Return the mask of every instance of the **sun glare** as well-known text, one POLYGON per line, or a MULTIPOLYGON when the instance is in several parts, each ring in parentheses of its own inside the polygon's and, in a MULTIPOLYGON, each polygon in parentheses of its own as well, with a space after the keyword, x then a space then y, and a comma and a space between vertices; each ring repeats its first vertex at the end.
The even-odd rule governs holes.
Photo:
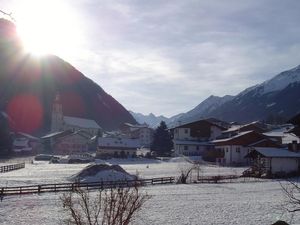
POLYGON ((23 42, 25 49, 29 52, 36 55, 52 53, 50 54, 56 54, 62 57, 71 53, 81 41, 81 35, 77 17, 71 7, 63 3, 63 1, 55 1, 32 0, 28 1, 20 1, 16 6, 16 11, 15 15, 17 22, 17 26, 18 32, 23 42))

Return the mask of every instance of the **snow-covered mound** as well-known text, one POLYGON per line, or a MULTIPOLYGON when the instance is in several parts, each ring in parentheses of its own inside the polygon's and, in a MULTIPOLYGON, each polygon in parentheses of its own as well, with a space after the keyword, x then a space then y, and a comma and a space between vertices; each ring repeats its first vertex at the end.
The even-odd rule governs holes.
POLYGON ((108 181, 132 180, 136 179, 136 176, 128 173, 121 167, 118 165, 98 164, 93 164, 88 166, 83 169, 78 173, 72 176, 71 175, 71 180, 75 181, 86 182, 108 181))

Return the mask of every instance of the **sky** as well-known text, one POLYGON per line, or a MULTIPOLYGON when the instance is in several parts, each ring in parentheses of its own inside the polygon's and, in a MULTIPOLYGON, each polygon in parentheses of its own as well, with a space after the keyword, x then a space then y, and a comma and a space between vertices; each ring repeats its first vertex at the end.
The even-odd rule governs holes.
POLYGON ((28 28, 24 21, 38 21, 46 25, 34 30, 47 36, 54 44, 48 46, 59 56, 66 60, 99 85, 123 105, 126 109, 145 114, 153 113, 157 115, 171 116, 189 111, 211 95, 223 96, 228 94, 234 96, 248 87, 262 82, 285 70, 290 69, 300 64, 300 1, 296 0, 145 0, 56 0, 25 1, 19 0, 0 0, 0 9, 12 13, 20 27, 28 28), (41 28, 46 26, 47 30, 41 28))

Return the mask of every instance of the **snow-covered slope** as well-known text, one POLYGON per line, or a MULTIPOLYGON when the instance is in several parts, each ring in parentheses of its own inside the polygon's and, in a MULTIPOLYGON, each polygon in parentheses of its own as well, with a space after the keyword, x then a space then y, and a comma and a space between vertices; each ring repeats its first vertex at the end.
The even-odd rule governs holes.
POLYGON ((238 95, 243 95, 250 92, 251 91, 256 90, 256 94, 264 95, 265 94, 273 92, 282 90, 291 84, 300 82, 300 65, 290 70, 285 71, 280 73, 274 77, 260 84, 251 87, 246 89, 238 95))
POLYGON ((169 127, 171 127, 176 126, 179 122, 184 123, 194 121, 203 118, 207 118, 212 111, 213 111, 225 103, 232 100, 235 96, 226 95, 222 97, 212 95, 203 101, 193 109, 185 113, 178 117, 172 122, 169 123, 169 127))
POLYGON ((256 120, 265 120, 271 117, 276 117, 284 120, 293 116, 300 112, 300 65, 292 69, 282 72, 270 79, 262 83, 246 89, 237 95, 235 98, 212 111, 210 116, 229 121, 248 122, 256 120))
POLYGON ((152 113, 148 114, 150 115, 145 115, 141 113, 137 113, 130 111, 129 111, 131 114, 135 119, 138 123, 143 124, 145 123, 149 125, 150 127, 155 128, 159 125, 161 121, 165 121, 167 125, 169 123, 170 123, 175 120, 183 114, 176 115, 170 118, 166 117, 162 115, 161 116, 157 116, 152 113))
POLYGON ((212 95, 206 99, 193 109, 192 110, 185 113, 184 117, 185 117, 204 116, 208 114, 212 111, 216 109, 216 108, 233 99, 234 97, 235 96, 226 95, 222 97, 212 95))

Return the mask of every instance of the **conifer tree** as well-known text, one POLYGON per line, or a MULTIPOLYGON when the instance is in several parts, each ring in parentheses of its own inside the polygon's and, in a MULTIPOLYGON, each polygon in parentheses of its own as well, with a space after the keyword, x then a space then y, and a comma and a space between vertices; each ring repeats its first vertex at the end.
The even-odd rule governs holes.
POLYGON ((171 151, 173 147, 172 137, 170 132, 167 127, 166 123, 163 121, 162 120, 159 126, 158 126, 154 132, 153 141, 151 145, 151 150, 157 153, 158 156, 166 156, 170 155, 171 151))

